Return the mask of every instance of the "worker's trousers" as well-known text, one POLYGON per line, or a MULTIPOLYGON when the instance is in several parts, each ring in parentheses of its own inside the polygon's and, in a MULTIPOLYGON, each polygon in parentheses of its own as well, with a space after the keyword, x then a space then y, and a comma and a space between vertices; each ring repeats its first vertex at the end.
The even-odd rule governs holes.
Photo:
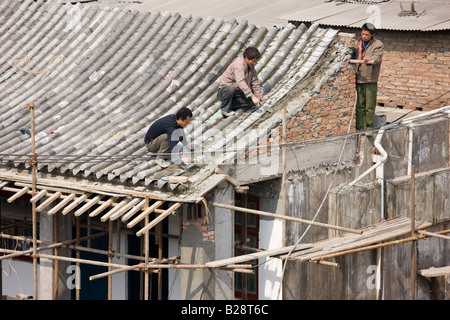
POLYGON ((368 130, 373 129, 374 126, 375 110, 377 102, 377 83, 357 83, 356 86, 357 95, 356 108, 356 130, 368 130))

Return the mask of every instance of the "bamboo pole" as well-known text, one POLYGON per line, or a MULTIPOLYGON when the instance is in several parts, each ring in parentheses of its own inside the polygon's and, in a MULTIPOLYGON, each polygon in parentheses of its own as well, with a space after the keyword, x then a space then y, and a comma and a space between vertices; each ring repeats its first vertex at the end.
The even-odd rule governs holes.
MULTIPOLYGON (((155 232, 156 230, 155 240, 157 240, 158 248, 158 259, 163 259, 163 223, 161 220, 161 222, 157 224, 156 228, 155 232)), ((159 269, 158 276, 158 300, 162 300, 162 271, 163 270, 159 269)), ((147 234, 150 231, 146 230, 147 234)), ((158 214, 161 215, 161 214, 162 213, 158 214)))
MULTIPOLYGON (((75 217, 76 223, 76 245, 79 246, 80 246, 80 224, 79 217, 75 217)), ((76 286, 76 300, 80 300, 80 290, 78 286, 76 286)), ((76 250, 76 258, 80 260, 80 251, 78 250, 76 250)), ((77 260, 76 264, 77 270, 80 270, 80 264, 77 260)))
MULTIPOLYGON (((54 300, 58 300, 59 290, 59 283, 58 279, 59 271, 59 261, 55 259, 54 263, 54 267, 53 274, 54 278, 53 283, 54 288, 53 293, 53 298, 54 300)), ((58 215, 54 215, 53 217, 53 221, 54 241, 58 242, 59 236, 58 219, 58 215)), ((55 247, 54 250, 54 255, 57 256, 59 255, 59 247, 55 247)))
MULTIPOLYGON (((109 220, 108 242, 108 263, 111 264, 112 262, 112 253, 113 233, 113 221, 109 220)), ((112 300, 112 275, 108 275, 108 300, 112 300)), ((112 271, 112 267, 110 265, 108 268, 108 271, 112 271)))
POLYGON ((352 229, 329 224, 312 221, 288 216, 284 216, 277 214, 275 214, 258 210, 250 209, 229 205, 222 204, 218 203, 213 203, 214 206, 232 210, 251 213, 270 217, 278 219, 282 219, 317 226, 334 229, 343 231, 362 235, 363 231, 359 230, 352 229))
MULTIPOLYGON (((283 142, 282 153, 282 215, 286 217, 286 144, 287 133, 286 130, 286 124, 287 112, 286 107, 284 107, 283 112, 283 139, 282 144, 283 142)), ((282 232, 283 236, 285 234, 286 226, 286 220, 283 220, 282 227, 282 232)), ((282 237, 282 246, 286 246, 286 237, 282 237)))
MULTIPOLYGON (((70 245, 77 241, 76 239, 72 239, 74 240, 69 240, 62 242, 56 243, 52 243, 46 246, 42 246, 37 248, 37 251, 41 251, 63 246, 70 245)), ((13 252, 15 253, 2 256, 0 256, 0 261, 6 259, 10 259, 15 257, 27 255, 32 254, 33 250, 34 249, 27 249, 29 250, 19 251, 15 251, 13 252)), ((103 232, 100 232, 93 235, 89 237, 84 237, 80 239, 80 241, 84 241, 90 239, 98 237, 103 236, 107 233, 103 232)), ((38 240, 37 239, 37 243, 42 243, 42 241, 38 240)), ((1 234, 2 238, 3 237, 7 235, 1 234)), ((28 240, 29 239, 24 237, 24 239, 28 239, 25 241, 30 241, 28 240)))
MULTIPOLYGON (((37 175, 36 165, 37 159, 35 151, 35 121, 34 110, 35 106, 33 102, 30 102, 26 108, 30 110, 31 120, 31 150, 30 163, 32 170, 32 191, 31 195, 33 198, 36 194, 36 173, 37 175)), ((34 290, 34 299, 37 300, 38 291, 37 288, 37 219, 36 204, 34 201, 32 204, 32 224, 33 246, 33 252, 32 256, 33 260, 33 268, 34 290)))
POLYGON ((430 237, 435 237, 447 240, 450 240, 450 236, 445 236, 441 234, 437 233, 430 232, 424 231, 420 230, 422 231, 419 231, 419 233, 426 235, 430 237))
MULTIPOLYGON (((412 164, 411 169, 411 188, 410 192, 411 196, 410 195, 411 207, 411 237, 415 237, 415 166, 416 165, 412 164)), ((415 301, 416 273, 416 243, 413 239, 411 242, 411 299, 415 301)))
MULTIPOLYGON (((149 300, 149 276, 148 272, 149 256, 149 232, 148 229, 145 233, 144 240, 145 241, 144 246, 145 267, 144 276, 144 300, 149 300)), ((143 211, 147 211, 149 207, 149 198, 145 196, 145 201, 144 208, 146 208, 147 209, 143 211)), ((146 225, 149 223, 149 219, 148 215, 145 215, 144 220, 146 225)))

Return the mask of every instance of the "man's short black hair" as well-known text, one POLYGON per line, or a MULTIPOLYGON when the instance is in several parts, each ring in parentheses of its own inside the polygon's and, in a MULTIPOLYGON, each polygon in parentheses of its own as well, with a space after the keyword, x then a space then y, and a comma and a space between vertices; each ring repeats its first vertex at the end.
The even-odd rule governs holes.
POLYGON ((180 119, 184 120, 188 117, 192 118, 192 113, 190 109, 186 107, 182 107, 176 114, 176 120, 180 119))
POLYGON ((376 31, 376 29, 374 25, 370 23, 366 23, 362 26, 362 30, 368 31, 373 35, 376 31))
POLYGON ((250 60, 257 59, 258 59, 262 56, 261 55, 258 49, 254 47, 248 47, 244 50, 243 54, 244 58, 246 58, 250 60))

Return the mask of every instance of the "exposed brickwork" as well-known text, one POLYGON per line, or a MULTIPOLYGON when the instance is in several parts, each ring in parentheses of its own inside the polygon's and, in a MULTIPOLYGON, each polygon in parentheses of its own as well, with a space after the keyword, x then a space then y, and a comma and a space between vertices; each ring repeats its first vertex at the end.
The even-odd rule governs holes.
MULTIPOLYGON (((340 72, 326 83, 321 89, 319 94, 315 95, 309 102, 297 115, 297 117, 293 117, 287 121, 287 141, 302 140, 310 140, 334 136, 341 135, 347 132, 350 119, 355 101, 355 75, 353 70, 353 66, 346 66, 341 68, 340 72)), ((352 124, 353 129, 355 124, 352 124)))

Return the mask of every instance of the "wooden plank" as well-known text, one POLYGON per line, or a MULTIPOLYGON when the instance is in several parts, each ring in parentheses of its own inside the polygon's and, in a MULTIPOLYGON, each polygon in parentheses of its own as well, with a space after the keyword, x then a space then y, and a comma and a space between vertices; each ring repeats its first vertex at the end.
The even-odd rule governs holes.
POLYGON ((98 203, 104 196, 105 195, 98 195, 96 196, 90 200, 84 205, 76 211, 75 211, 74 215, 76 216, 80 216, 82 214, 94 205, 98 203))
POLYGON ((107 221, 110 217, 124 206, 129 203, 130 200, 128 198, 123 200, 108 212, 101 217, 101 221, 103 222, 107 221))
POLYGON ((70 194, 58 204, 54 207, 48 212, 48 215, 52 215, 56 213, 69 203, 71 201, 75 198, 76 195, 74 194, 70 194))
POLYGON ((46 190, 41 190, 40 192, 30 199, 30 202, 33 203, 37 202, 39 200, 46 195, 48 191, 46 190))
MULTIPOLYGON (((315 260, 318 258, 325 258, 329 255, 341 252, 350 251, 354 249, 361 248, 402 236, 411 232, 410 218, 400 217, 392 220, 383 221, 376 225, 365 228, 363 235, 347 234, 343 236, 324 240, 314 243, 314 248, 291 255, 290 257, 300 261, 310 261, 315 260)), ((416 230, 423 229, 430 227, 432 223, 424 222, 420 222, 416 221, 416 230)))
POLYGON ((148 215, 150 214, 164 203, 164 201, 156 201, 156 202, 146 209, 138 216, 129 223, 127 225, 128 229, 129 228, 135 227, 134 226, 148 215))
POLYGON ((134 198, 127 204, 123 207, 117 211, 111 216, 110 220, 113 221, 118 218, 137 204, 142 199, 138 198, 134 198))
POLYGON ((96 216, 110 206, 119 198, 117 197, 112 197, 106 201, 95 210, 89 214, 89 217, 94 217, 96 216))
POLYGON ((121 218, 122 222, 125 222, 140 210, 141 210, 145 203, 145 199, 144 199, 140 202, 128 212, 121 218))
POLYGON ((371 60, 367 62, 366 62, 363 60, 354 59, 350 59, 349 62, 349 63, 356 64, 374 64, 374 62, 375 61, 371 60))
POLYGON ((205 265, 210 268, 214 268, 223 267, 227 265, 240 263, 256 259, 268 257, 275 256, 288 253, 292 250, 296 252, 314 247, 312 244, 299 244, 296 246, 291 246, 258 252, 243 255, 210 262, 207 262, 205 265))
POLYGON ((10 181, 1 181, 0 184, 0 189, 1 189, 10 183, 8 182, 10 181))
POLYGON ((163 213, 162 213, 156 218, 151 222, 141 229, 135 234, 138 236, 140 236, 155 226, 165 218, 179 208, 179 207, 183 204, 178 202, 174 204, 168 209, 163 213))
POLYGON ((23 188, 16 193, 14 195, 7 199, 8 203, 10 203, 12 202, 23 195, 27 193, 30 189, 27 187, 25 187, 23 188))
POLYGON ((446 266, 444 267, 439 267, 437 268, 433 267, 426 269, 419 270, 418 273, 419 274, 425 277, 429 278, 433 277, 437 277, 441 276, 450 275, 450 266, 446 266))
POLYGON ((64 215, 71 211, 72 210, 82 202, 86 200, 90 194, 91 193, 86 193, 75 199, 69 206, 65 207, 62 213, 64 215))
POLYGON ((36 211, 39 212, 41 211, 49 205, 54 201, 59 198, 62 194, 61 192, 56 192, 56 193, 52 195, 40 205, 36 208, 36 211))

